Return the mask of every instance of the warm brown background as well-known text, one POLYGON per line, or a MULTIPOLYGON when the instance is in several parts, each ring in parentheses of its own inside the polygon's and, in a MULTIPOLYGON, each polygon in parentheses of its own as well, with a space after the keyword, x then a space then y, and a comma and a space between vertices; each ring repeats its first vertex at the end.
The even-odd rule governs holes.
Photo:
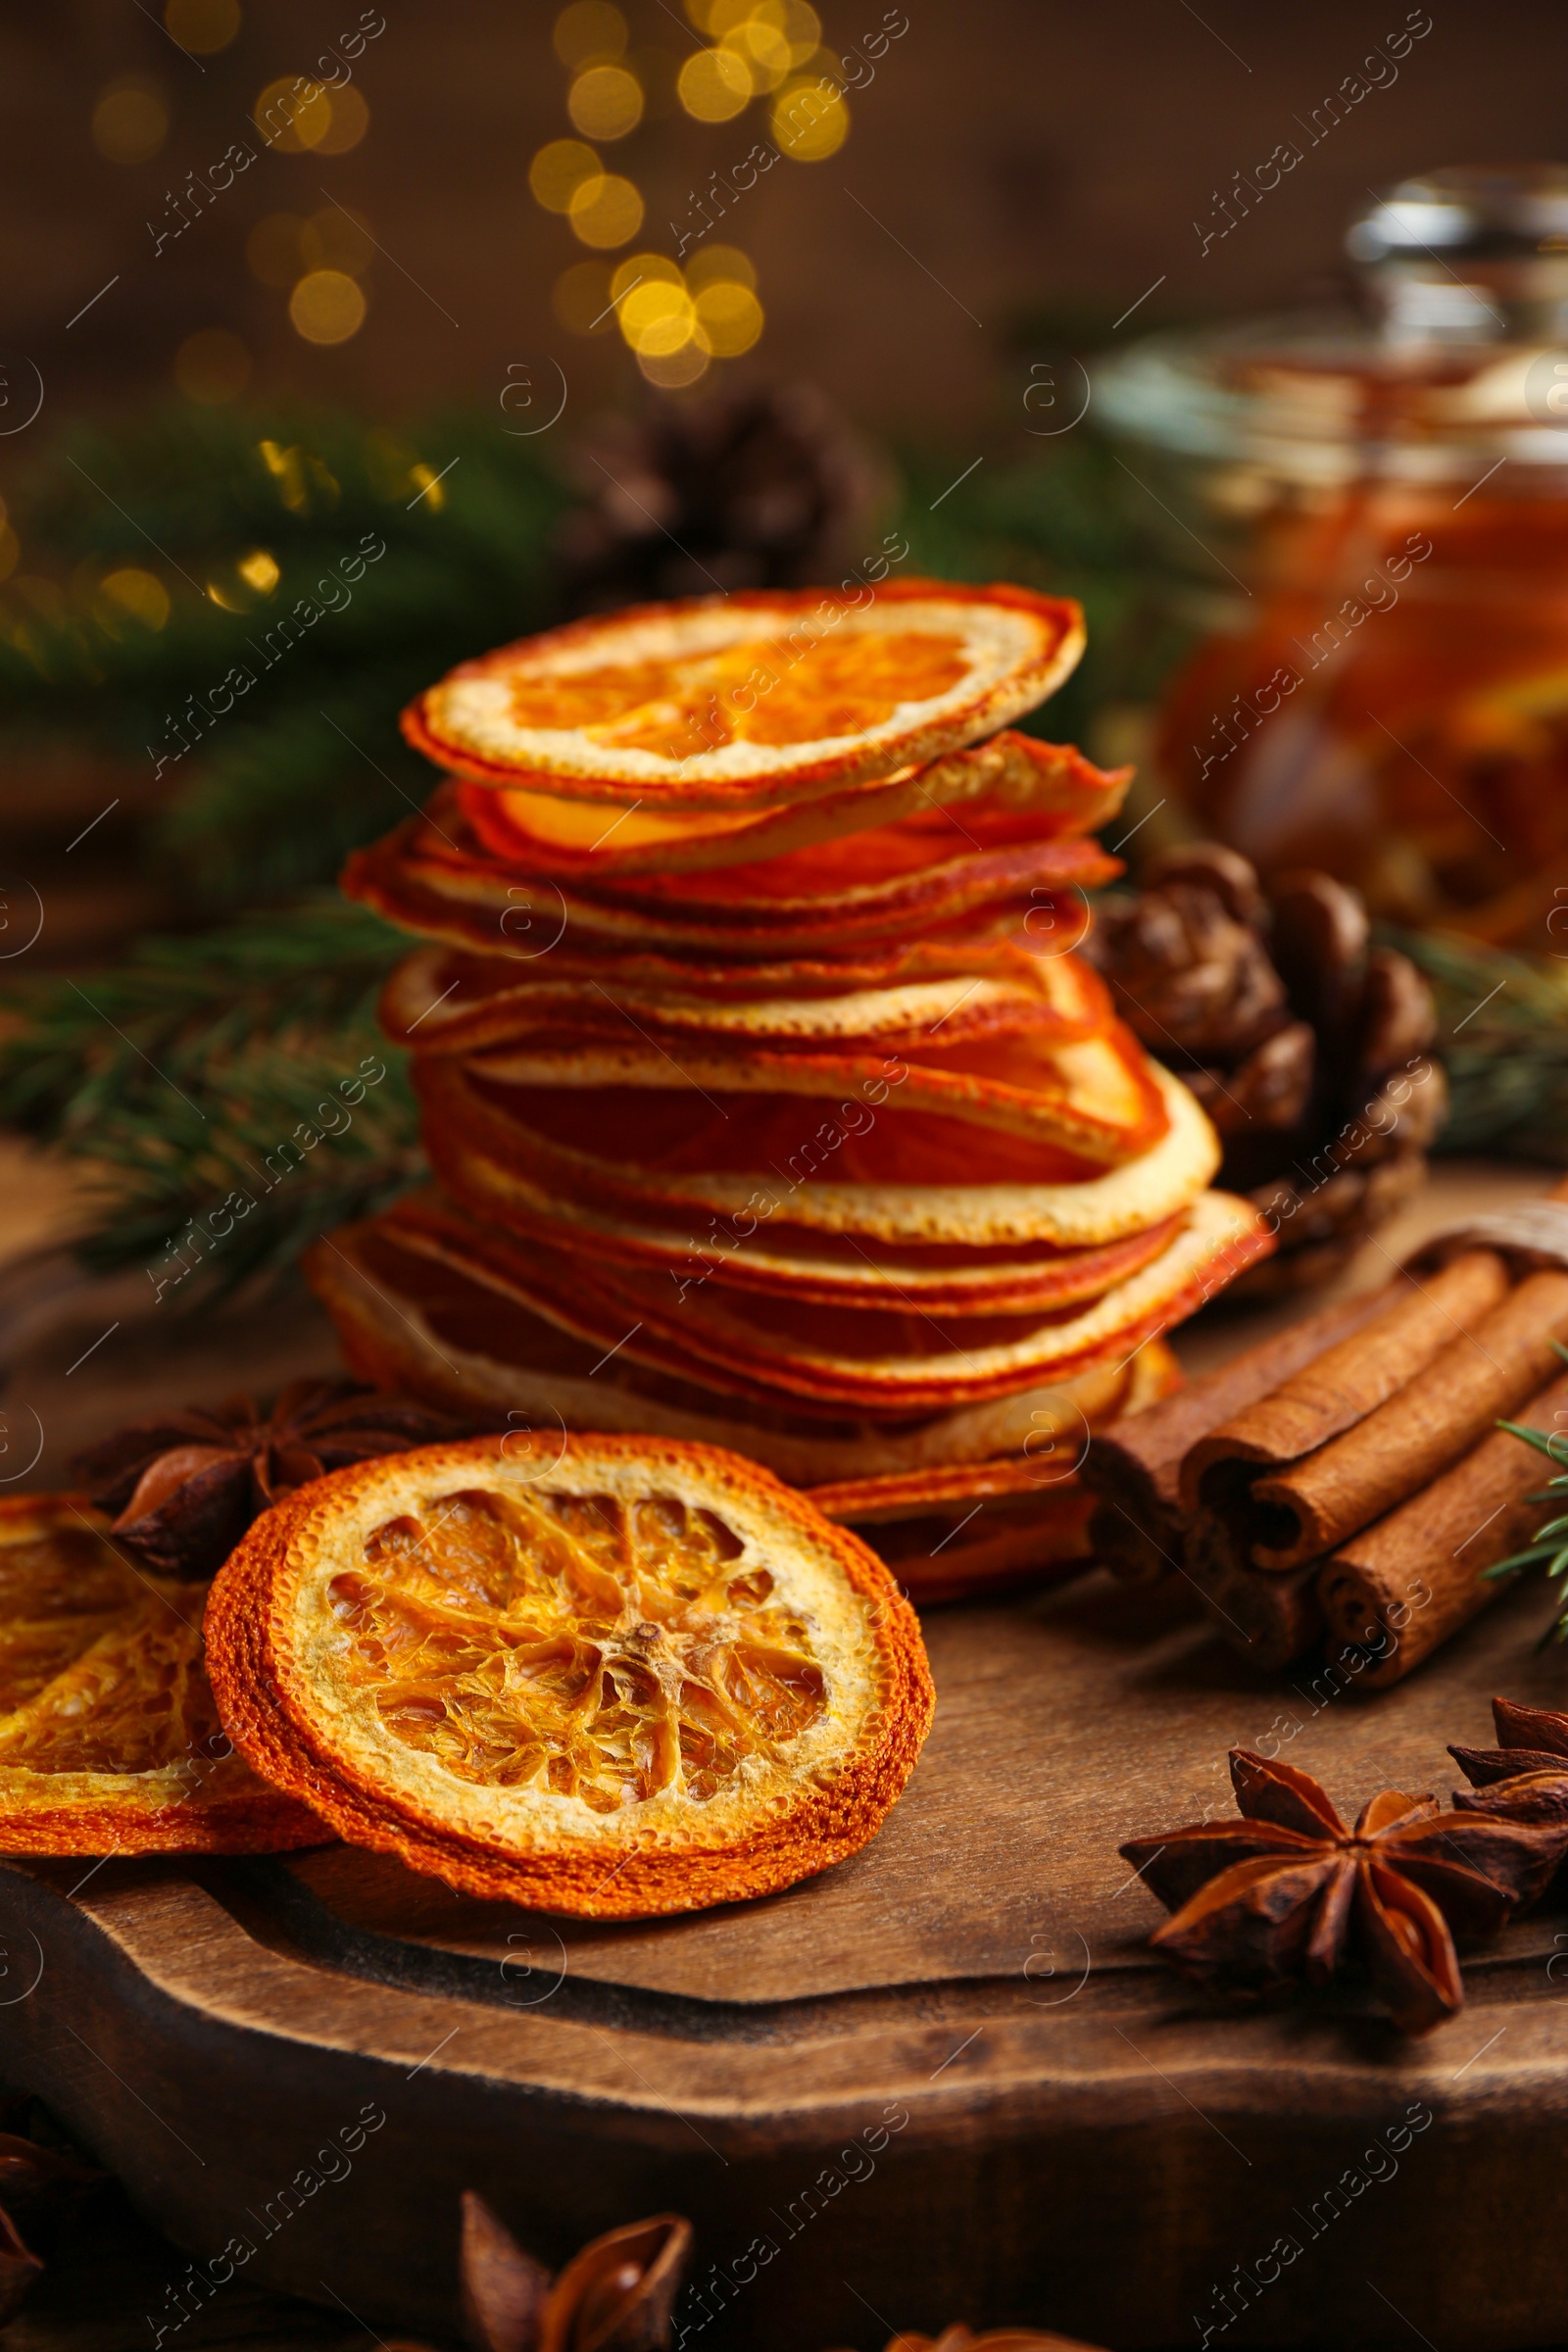
MULTIPOLYGON (((1043 305, 1085 304, 1105 323, 1165 273, 1137 319, 1239 309, 1321 291, 1336 266, 1338 231, 1370 183, 1433 163, 1560 150, 1568 12, 1539 0, 1431 0, 1434 28, 1403 63, 1396 85, 1372 94, 1233 236, 1200 261, 1192 218, 1209 216, 1214 187, 1260 161, 1406 12, 1406 0, 1338 0, 1263 10, 1229 0, 1103 0, 1093 6, 1012 0, 906 0, 910 26, 854 104, 850 142, 828 163, 777 166, 747 201, 735 233, 757 261, 769 324, 756 362, 815 376, 864 418, 946 438, 1015 420, 1025 368, 1003 361, 1018 317, 1043 305)), ((204 170, 245 126, 253 98, 272 76, 299 72, 360 13, 358 0, 249 0, 239 40, 198 71, 162 33, 157 0, 4 0, 0 24, 0 338, 42 368, 53 412, 168 384, 179 340, 205 324, 238 330, 257 358, 256 390, 286 387, 393 414, 444 397, 496 400, 509 359, 543 344, 561 354, 578 410, 636 380, 618 342, 578 343, 550 321, 548 287, 580 247, 528 194, 527 162, 542 140, 565 133, 564 73, 550 47, 555 8, 526 0, 384 0, 387 28, 359 61, 372 124, 362 146, 340 159, 264 154, 211 215, 155 262, 145 222, 191 167, 204 170), (288 327, 284 296, 254 285, 243 263, 245 233, 262 211, 318 209, 321 188, 364 211, 377 239, 432 298, 379 257, 369 275, 370 317, 355 340, 334 350, 304 347, 288 327), (163 153, 133 169, 101 160, 88 130, 98 91, 127 70, 152 75, 172 107, 163 153), (122 281, 69 333, 64 323, 117 270, 122 281)), ((606 153, 645 188, 652 233, 709 170, 733 162, 766 126, 757 104, 731 125, 697 126, 673 110, 606 153)), ((658 84, 696 42, 677 0, 621 0, 658 84)), ((885 0, 820 0, 827 42, 840 49, 879 23, 885 0)))

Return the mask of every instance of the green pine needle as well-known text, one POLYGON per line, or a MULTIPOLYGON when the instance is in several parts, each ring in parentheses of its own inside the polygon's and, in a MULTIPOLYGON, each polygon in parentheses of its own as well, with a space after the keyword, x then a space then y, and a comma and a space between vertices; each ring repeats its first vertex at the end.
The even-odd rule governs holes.
POLYGON ((273 915, 252 915, 200 937, 148 940, 126 966, 79 982, 50 976, 14 991, 8 1002, 18 1025, 0 1044, 0 1121, 86 1165, 93 1216, 78 1252, 95 1271, 143 1264, 153 1287, 186 1299, 285 1271, 323 1229, 380 1207, 421 1175, 416 1111, 403 1062, 377 1029, 374 1006, 389 969, 408 943, 385 922, 334 895, 322 894, 273 915))
MULTIPOLYGON (((1538 1530, 1531 1544, 1481 1572, 1483 1580, 1494 1580, 1543 1566, 1549 1581, 1568 1579, 1568 1544, 1558 1541, 1568 1529, 1568 1512, 1547 1521, 1538 1530)), ((1563 1462, 1563 1432, 1546 1433, 1504 1419, 1496 1425, 1555 1463, 1563 1462)), ((1568 1642, 1568 1596, 1543 1636, 1540 1645, 1568 1642)), ((1532 1495, 1529 1500, 1562 1500, 1568 1496, 1568 1471, 1550 1482, 1547 1492, 1532 1495)), ((1558 1355, 1565 1355, 1565 1350, 1553 1341, 1558 1355)))

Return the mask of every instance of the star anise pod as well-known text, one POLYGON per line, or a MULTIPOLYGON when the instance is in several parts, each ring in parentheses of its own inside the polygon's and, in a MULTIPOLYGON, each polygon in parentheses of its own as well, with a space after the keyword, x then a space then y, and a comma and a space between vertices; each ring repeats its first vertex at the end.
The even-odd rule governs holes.
MULTIPOLYGON (((614 2230, 589 2242, 556 2278, 521 2247, 483 2198, 471 2190, 463 2194, 460 2291, 466 2336, 476 2352, 658 2352, 669 2342, 672 2310, 692 2245, 691 2225, 679 2216, 664 2215, 614 2230)), ((400 2338, 384 2352, 429 2352, 429 2347, 400 2338)))
POLYGON ((1515 1909, 1539 1897, 1568 1847, 1568 1817, 1557 1827, 1494 1820, 1472 1811, 1440 1811, 1436 1797, 1390 1789, 1372 1798, 1348 1830, 1318 1782, 1298 1769, 1240 1748, 1229 1759, 1241 1820, 1195 1824, 1120 1847, 1173 1916, 1150 1941, 1195 1982, 1259 1995, 1298 1981, 1325 1984, 1349 1958, 1363 1963, 1375 1995, 1401 2032, 1423 2033, 1458 2011, 1465 1996, 1452 1936, 1494 1934, 1515 1909))
POLYGON ((934 2339, 918 2332, 903 2331, 891 2338, 884 2352, 1101 2352, 1101 2348, 1052 2332, 1011 2327, 976 2334, 964 2324, 953 2324, 934 2339))
POLYGON ((177 1578, 206 1579, 215 1574, 255 1518, 285 1494, 328 1471, 370 1458, 469 1434, 467 1425, 409 1400, 347 1381, 300 1380, 287 1386, 269 1407, 242 1394, 208 1408, 192 1407, 129 1423, 77 1457, 74 1467, 96 1505, 115 1514, 113 1532, 155 1569, 177 1578))
POLYGON ((1531 1708, 1502 1698, 1494 1698, 1493 1711, 1499 1743, 1495 1749, 1472 1749, 1454 1745, 1448 1750, 1473 1786, 1453 1794, 1456 1807, 1513 1823, 1568 1831, 1568 1713, 1531 1708))

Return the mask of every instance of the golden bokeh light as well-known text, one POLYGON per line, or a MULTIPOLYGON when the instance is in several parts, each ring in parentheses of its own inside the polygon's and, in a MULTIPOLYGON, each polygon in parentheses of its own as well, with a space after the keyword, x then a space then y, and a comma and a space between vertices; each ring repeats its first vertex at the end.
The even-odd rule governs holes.
POLYGON ((96 102, 91 121, 91 133, 96 150, 110 162, 129 167, 149 160, 161 150, 170 126, 169 108, 154 84, 138 79, 123 79, 108 86, 96 102))
POLYGON ((571 70, 618 60, 624 53, 628 38, 627 24, 619 9, 609 4, 609 0, 575 0, 559 17, 554 31, 555 50, 562 63, 571 70))
POLYGON ((756 270, 749 257, 741 250, 730 245, 705 243, 694 253, 685 270, 686 282, 695 290, 716 279, 730 280, 755 291, 757 283, 756 270))
POLYGON ((613 299, 609 269, 603 261, 585 260, 569 267, 559 275, 552 291, 552 311, 561 323, 576 335, 609 334, 614 326, 613 299))
POLYGON ((301 268, 295 270, 289 282, 304 271, 329 268, 359 277, 370 267, 376 248, 364 214, 338 204, 328 204, 301 225, 298 247, 301 268))
POLYGON ((661 280, 677 287, 684 286, 685 280, 680 268, 668 257, 649 252, 639 252, 625 258, 616 266, 609 282, 609 297, 617 301, 643 282, 661 280))
POLYGON ((584 182, 603 174, 600 160, 595 150, 578 140, 564 138, 551 141, 536 152, 529 169, 530 191, 544 210, 564 214, 569 212, 576 191, 584 182))
POLYGON ((783 154, 801 163, 822 161, 833 154, 844 144, 851 123, 846 99, 810 76, 799 76, 786 81, 773 100, 770 128, 775 142, 783 154))
POLYGON ((792 46, 779 26, 758 14, 747 19, 725 35, 720 45, 724 51, 737 57, 746 71, 754 92, 769 91, 779 87, 796 64, 792 46))
POLYGON ((230 45, 240 29, 241 12, 238 0, 167 0, 164 12, 164 24, 172 38, 191 54, 206 55, 216 54, 230 45))
POLYGON ((797 67, 804 66, 820 44, 822 35, 821 22, 817 12, 807 0, 784 0, 782 29, 791 46, 792 61, 797 67))
POLYGON ((697 310, 685 287, 662 278, 649 279, 631 289, 617 305, 616 317, 623 337, 632 350, 670 354, 692 339, 697 326, 697 310))
POLYGON ((435 468, 421 461, 414 465, 409 470, 409 481, 420 495, 416 503, 428 508, 431 513, 442 511, 447 503, 447 493, 443 477, 435 468))
POLYGON ((334 345, 352 338, 366 318, 366 297, 353 277, 336 269, 318 269, 301 278, 294 288, 288 305, 291 322, 302 338, 317 345, 334 345))
POLYGON ((188 398, 204 406, 220 406, 236 399, 248 384, 252 370, 251 355, 239 337, 227 329, 200 329, 182 341, 175 356, 173 371, 177 387, 188 398))
POLYGON ((264 549, 256 549, 238 563, 236 567, 240 577, 259 594, 269 594, 275 587, 280 576, 279 566, 270 552, 264 549))
POLYGON ((369 126, 370 116, 368 102, 356 86, 349 84, 328 93, 329 120, 324 130, 314 142, 315 151, 322 155, 339 155, 350 151, 364 138, 369 126))
POLYGON ((715 279, 702 288, 695 297, 696 321, 715 357, 734 359, 752 348, 760 335, 764 321, 762 307, 751 287, 733 280, 715 279))
POLYGON ((600 173, 582 182, 573 192, 568 213, 571 227, 581 242, 599 250, 612 249, 628 242, 642 226, 645 209, 641 193, 630 180, 618 174, 600 173))
POLYGON ((287 213, 271 213, 256 221, 246 239, 246 261, 252 275, 263 284, 281 290, 291 288, 302 272, 301 240, 307 224, 299 216, 287 213))
POLYGON ((640 122, 644 109, 644 92, 636 75, 617 64, 592 65, 577 75, 567 94, 567 110, 574 126, 587 139, 612 141, 628 134, 640 122))
POLYGON ((646 379, 662 389, 680 389, 696 381, 705 373, 710 363, 709 353, 699 341, 693 339, 669 354, 640 351, 636 355, 638 368, 646 379))
POLYGON ((744 109, 753 94, 752 78, 746 63, 730 48, 720 47, 694 52, 683 64, 677 79, 677 93, 683 109, 697 121, 716 122, 730 120, 744 109))
POLYGON ((332 119, 331 97, 323 85, 302 74, 277 77, 261 90, 253 108, 253 119, 264 139, 279 153, 299 154, 319 146, 329 131, 332 119))
POLYGON ((171 603, 167 590, 156 576, 139 567, 127 566, 109 573, 100 584, 99 596, 111 611, 102 616, 112 625, 115 619, 127 614, 152 630, 162 630, 169 618, 171 603))

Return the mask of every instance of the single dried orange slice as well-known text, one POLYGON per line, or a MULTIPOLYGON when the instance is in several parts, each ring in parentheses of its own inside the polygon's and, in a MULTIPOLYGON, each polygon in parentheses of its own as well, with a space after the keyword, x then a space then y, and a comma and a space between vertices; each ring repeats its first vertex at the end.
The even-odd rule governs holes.
MULTIPOLYGON (((1084 646, 1080 608, 1025 589, 912 580, 886 584, 857 605, 833 590, 757 591, 640 607, 568 624, 462 664, 404 712, 408 739, 452 772, 486 784, 618 807, 642 823, 694 810, 742 813, 831 792, 934 759, 992 733, 1042 701, 1071 669, 1084 646)), ((544 810, 525 808, 536 831, 544 810)))
POLYGON ((213 1676, 225 1728, 256 1769, 317 1809, 347 1840, 385 1851, 465 1890, 586 1916, 651 1916, 774 1891, 846 1857, 872 1836, 910 1774, 935 1703, 916 1619, 875 1555, 763 1470, 713 1447, 647 1439, 562 1435, 558 1447, 493 1438, 410 1452, 331 1475, 259 1520, 217 1579, 207 1624, 213 1676))
POLYGON ((108 1520, 79 1495, 25 1496, 0 1502, 0 1851, 19 1854, 270 1851, 326 1841, 329 1833, 303 1805, 257 1780, 222 1734, 203 1664, 201 1622, 206 1587, 149 1575, 136 1567, 108 1540, 108 1520))

